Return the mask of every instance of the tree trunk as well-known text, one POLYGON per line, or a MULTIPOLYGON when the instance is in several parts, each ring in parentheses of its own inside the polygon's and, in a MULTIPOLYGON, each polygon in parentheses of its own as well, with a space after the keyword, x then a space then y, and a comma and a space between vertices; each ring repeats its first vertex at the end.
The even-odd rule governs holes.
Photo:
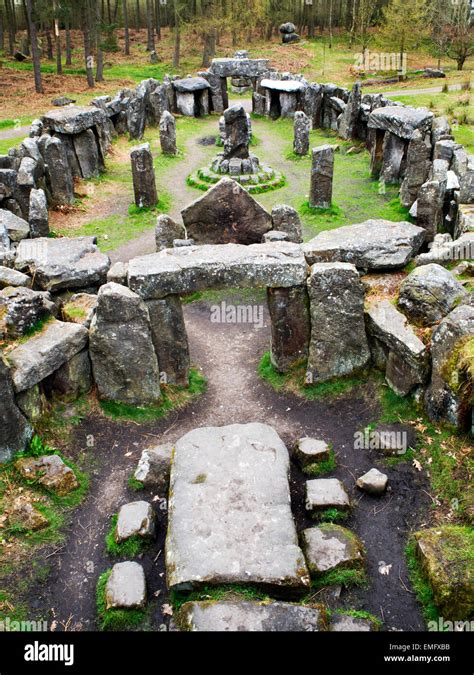
MULTIPOLYGON (((96 52, 97 56, 96 75, 96 81, 101 82, 104 80, 103 73, 103 52, 101 46, 101 40, 102 34, 101 32, 102 22, 101 5, 99 0, 96 0, 96 10, 95 14, 96 24, 96 52)), ((108 2, 108 12, 110 15, 110 2, 108 2)))
POLYGON ((0 7, 0 50, 4 51, 4 16, 3 11, 0 7))
POLYGON ((27 13, 27 18, 31 43, 31 47, 34 73, 35 89, 37 93, 43 93, 40 59, 40 54, 37 39, 37 30, 35 21, 33 17, 33 13, 32 0, 25 0, 25 2, 27 13))
POLYGON ((15 37, 14 27, 12 18, 11 13, 11 9, 10 0, 4 0, 5 8, 5 14, 8 30, 9 50, 9 54, 13 55, 14 51, 15 37))
POLYGON ((136 0, 136 14, 135 12, 136 27, 137 33, 140 29, 141 25, 140 6, 140 0, 136 0))
POLYGON ((158 41, 160 41, 162 36, 161 33, 161 19, 160 4, 159 0, 155 0, 155 19, 156 37, 158 41))
POLYGON ((181 34, 180 19, 177 7, 175 7, 175 39, 174 44, 173 67, 178 68, 180 64, 180 50, 181 34))
POLYGON ((23 0, 22 4, 24 12, 25 21, 27 32, 27 39, 25 44, 20 46, 22 47, 21 48, 22 52, 29 56, 30 54, 30 47, 31 43, 30 34, 30 30, 29 26, 27 10, 25 0, 23 0))
POLYGON ((57 0, 53 0, 54 24, 55 47, 56 55, 56 64, 57 74, 62 74, 62 61, 61 42, 60 35, 59 20, 57 14, 57 0))
POLYGON ((123 8, 124 34, 125 32, 125 55, 130 55, 130 41, 129 28, 128 11, 127 0, 122 0, 123 8))
POLYGON ((52 41, 51 30, 49 24, 45 27, 45 33, 47 44, 47 58, 48 60, 52 61, 54 60, 53 39, 52 41))
POLYGON ((83 8, 83 25, 84 47, 85 63, 88 87, 94 88, 95 84, 93 69, 94 61, 93 55, 91 53, 90 26, 90 17, 88 0, 85 0, 83 8))
POLYGON ((72 46, 71 39, 70 24, 67 20, 65 29, 66 35, 66 66, 71 66, 72 64, 72 46))
POLYGON ((155 51, 154 25, 153 20, 153 11, 152 0, 146 0, 146 7, 147 29, 147 50, 150 52, 155 51))
POLYGON ((203 56, 202 65, 203 68, 207 68, 210 66, 212 57, 215 55, 216 47, 216 32, 214 28, 204 34, 204 40, 203 56))
POLYGON ((457 60, 456 58, 457 65, 457 69, 458 71, 462 71, 464 66, 465 60, 466 62, 466 57, 464 56, 458 56, 457 60))

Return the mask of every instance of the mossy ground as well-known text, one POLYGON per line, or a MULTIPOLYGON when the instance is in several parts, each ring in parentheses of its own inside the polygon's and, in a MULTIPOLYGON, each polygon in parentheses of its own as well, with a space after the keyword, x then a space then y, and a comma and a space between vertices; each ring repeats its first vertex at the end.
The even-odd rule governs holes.
POLYGON ((105 540, 107 552, 113 557, 127 559, 131 559, 135 558, 148 548, 151 542, 150 539, 136 535, 122 542, 118 543, 116 540, 115 535, 118 518, 117 513, 111 519, 110 527, 105 540))
POLYGON ((331 447, 329 453, 329 457, 328 459, 305 466, 302 470, 305 474, 311 477, 315 477, 323 475, 334 471, 337 465, 336 458, 334 451, 331 447))

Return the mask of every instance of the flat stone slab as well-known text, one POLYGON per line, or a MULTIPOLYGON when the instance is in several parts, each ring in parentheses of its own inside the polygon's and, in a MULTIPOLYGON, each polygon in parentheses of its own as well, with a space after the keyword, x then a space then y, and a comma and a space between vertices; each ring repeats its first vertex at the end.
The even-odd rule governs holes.
POLYGON ((177 441, 174 448, 171 471, 169 507, 169 521, 166 549, 167 584, 171 589, 186 590, 205 585, 238 584, 262 586, 274 590, 292 592, 308 588, 309 576, 302 552, 299 547, 290 504, 289 481, 289 455, 286 447, 274 429, 264 424, 252 423, 219 427, 207 427, 193 430, 177 441))
POLYGON ((268 71, 269 59, 229 58, 216 58, 212 60, 210 70, 215 75, 222 77, 258 77, 268 71))
POLYGON ((142 566, 135 562, 128 561, 115 564, 106 585, 106 609, 121 608, 127 609, 144 607, 146 601, 146 584, 145 575, 142 566))
POLYGON ((153 509, 150 503, 143 501, 136 501, 123 505, 120 509, 118 515, 115 536, 117 543, 119 543, 136 536, 145 538, 154 536, 155 530, 155 519, 153 509))
POLYGON ((407 222, 395 222, 379 219, 374 219, 360 223, 322 232, 302 246, 309 265, 324 262, 346 262, 354 264, 358 268, 370 270, 403 268, 419 250, 425 238, 425 230, 407 222))
POLYGON ((332 478, 326 479, 317 479, 306 481, 306 509, 312 513, 316 513, 331 508, 336 508, 346 510, 351 506, 349 497, 343 484, 339 479, 332 478))
POLYGON ((199 632, 316 632, 324 630, 324 614, 321 607, 296 605, 290 603, 276 602, 265 604, 254 602, 241 602, 222 601, 213 603, 201 602, 189 602, 184 604, 179 613, 179 622, 185 630, 199 632))
POLYGON ((210 87, 209 83, 204 78, 200 77, 191 77, 193 78, 188 78, 176 80, 172 82, 173 87, 180 93, 192 93, 200 90, 209 89, 210 87))
POLYGON ((264 88, 279 91, 285 93, 295 93, 306 90, 306 86, 303 82, 296 80, 283 80, 263 79, 261 82, 261 87, 264 88))
POLYGON ((390 132, 403 139, 410 140, 415 130, 419 129, 422 133, 426 133, 430 129, 434 117, 433 113, 424 108, 415 108, 408 106, 388 106, 374 109, 369 116, 368 123, 368 127, 382 130, 390 132))
POLYGON ((371 632, 377 630, 376 626, 369 619, 353 616, 349 614, 334 615, 331 621, 329 628, 329 632, 371 632))
POLYGON ((296 457, 300 465, 303 469, 316 463, 328 460, 330 456, 330 449, 328 445, 325 441, 308 437, 304 437, 297 441, 295 452, 296 457))
POLYGON ((39 238, 20 242, 15 263, 15 267, 20 271, 27 272, 34 276, 36 285, 45 290, 52 291, 99 286, 105 283, 110 264, 109 257, 98 250, 95 237, 84 236, 75 238, 39 238))
POLYGON ((8 287, 29 287, 32 281, 29 276, 18 271, 4 266, 0 266, 0 289, 8 287))
POLYGON ((300 246, 287 242, 274 242, 270 244, 253 244, 248 246, 240 244, 194 246, 163 250, 157 253, 132 259, 129 264, 128 277, 129 287, 145 299, 161 298, 171 294, 185 294, 213 288, 238 287, 243 288, 272 287, 291 287, 306 284, 307 266, 300 246))
POLYGON ((11 212, 5 209, 0 209, 0 226, 4 225, 8 233, 10 240, 14 242, 18 242, 30 236, 30 226, 24 219, 17 216, 11 212))
POLYGON ((33 335, 30 339, 16 347, 8 355, 8 361, 11 367, 12 377, 14 388, 17 393, 29 389, 43 380, 57 370, 79 352, 86 347, 88 340, 88 330, 77 324, 69 323, 53 320, 47 324, 40 333, 33 335))
POLYGON ((352 568, 362 565, 364 558, 364 550, 362 544, 356 535, 346 528, 330 523, 326 523, 318 527, 314 527, 303 530, 302 535, 302 545, 310 573, 315 576, 339 568, 352 568))
POLYGON ((70 106, 57 110, 52 110, 46 113, 41 119, 45 128, 48 128, 57 133, 70 134, 78 134, 98 124, 103 124, 106 118, 104 111, 94 106, 70 106))

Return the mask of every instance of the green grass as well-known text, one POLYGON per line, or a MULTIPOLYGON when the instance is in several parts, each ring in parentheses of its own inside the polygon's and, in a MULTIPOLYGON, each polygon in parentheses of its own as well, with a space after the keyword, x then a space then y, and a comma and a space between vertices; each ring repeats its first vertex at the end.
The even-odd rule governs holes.
POLYGON ((269 596, 265 592, 253 587, 236 585, 225 585, 221 586, 204 586, 202 589, 189 592, 179 591, 171 591, 171 602, 175 610, 179 610, 185 602, 216 602, 230 600, 253 601, 269 601, 269 596))
POLYGON ((327 522, 331 523, 344 521, 348 519, 350 515, 347 511, 345 511, 335 508, 329 508, 325 510, 320 512, 315 512, 311 515, 316 519, 323 522, 327 522))
POLYGON ((325 460, 311 464, 303 468, 303 472, 309 476, 316 477, 325 474, 329 473, 335 470, 337 464, 335 454, 333 449, 331 448, 329 452, 329 458, 325 460))
POLYGON ((156 420, 165 417, 173 410, 182 408, 195 398, 203 393, 206 388, 206 380, 196 369, 191 369, 189 377, 189 387, 187 388, 171 385, 162 388, 162 401, 159 406, 147 407, 138 407, 121 403, 114 401, 102 401, 100 405, 105 414, 115 420, 130 420, 141 423, 156 420))
POLYGON ((111 524, 105 540, 107 553, 114 557, 120 557, 126 559, 132 559, 138 557, 142 552, 148 548, 151 542, 150 538, 142 537, 138 535, 133 536, 122 542, 118 543, 115 538, 115 534, 118 518, 117 514, 111 517, 111 524))
POLYGON ((96 592, 97 621, 99 629, 103 631, 116 631, 116 632, 134 629, 137 629, 143 625, 147 617, 147 613, 146 609, 120 609, 116 608, 110 609, 106 609, 106 586, 112 570, 106 570, 99 578, 97 583, 96 592))
POLYGON ((313 589, 319 589, 331 586, 342 586, 347 588, 352 586, 361 587, 368 587, 368 580, 364 570, 362 569, 335 569, 323 574, 319 577, 312 580, 311 584, 313 589))
POLYGON ((424 576, 416 554, 416 543, 412 537, 408 543, 405 549, 406 558, 410 582, 418 600, 421 605, 423 616, 426 622, 431 621, 438 621, 439 613, 435 603, 433 593, 430 585, 424 576))
POLYGON ((374 615, 364 610, 344 609, 337 609, 330 613, 336 615, 347 615, 357 619, 361 619, 369 621, 373 625, 376 630, 380 630, 383 625, 382 621, 374 615))
POLYGON ((145 486, 140 481, 136 479, 134 475, 133 475, 131 476, 130 476, 127 482, 128 489, 135 492, 138 492, 144 489, 145 486))

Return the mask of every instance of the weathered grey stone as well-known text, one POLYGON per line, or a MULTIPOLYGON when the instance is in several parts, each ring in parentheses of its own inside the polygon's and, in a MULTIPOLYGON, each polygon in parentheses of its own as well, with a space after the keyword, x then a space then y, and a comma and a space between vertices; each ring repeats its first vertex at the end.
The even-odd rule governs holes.
POLYGON ((388 483, 388 479, 387 475, 379 471, 375 468, 373 468, 357 479, 356 484, 360 489, 369 494, 378 496, 384 493, 388 483))
POLYGON ((141 565, 135 562, 128 561, 115 564, 106 585, 105 596, 107 609, 117 608, 128 609, 145 607, 146 601, 146 581, 144 571, 141 565))
POLYGON ((366 618, 355 617, 349 614, 337 614, 332 617, 329 629, 330 632, 370 632, 378 630, 378 626, 366 618))
POLYGON ((0 289, 8 287, 29 287, 32 281, 27 275, 10 268, 2 266, 0 266, 0 289))
POLYGON ((366 270, 393 269, 403 268, 417 252, 420 248, 424 240, 425 230, 407 222, 394 222, 386 220, 369 220, 362 223, 346 226, 337 229, 322 232, 303 246, 304 253, 308 264, 324 262, 339 261, 351 263, 357 267, 366 270))
POLYGON ((316 83, 310 83, 305 90, 304 99, 304 111, 309 118, 313 129, 320 127, 321 123, 323 96, 323 90, 321 85, 316 83))
POLYGON ((49 294, 35 291, 25 287, 8 287, 0 291, 0 338, 13 339, 23 336, 42 320, 51 315, 51 311, 53 304, 49 294))
POLYGON ((148 448, 143 451, 134 475, 135 479, 142 483, 146 487, 151 487, 157 490, 161 494, 167 494, 169 486, 171 459, 173 446, 170 442, 169 444, 163 444, 148 448))
POLYGON ((74 148, 81 172, 82 178, 87 179, 99 176, 99 153, 96 140, 95 135, 91 128, 81 133, 73 136, 74 148))
POLYGON ((107 283, 112 282, 118 283, 127 286, 128 268, 128 263, 117 261, 112 265, 107 274, 107 283))
POLYGON ((404 160, 406 159, 406 154, 408 143, 407 141, 390 132, 386 132, 384 137, 382 149, 382 156, 381 179, 388 184, 398 183, 403 177, 404 160))
POLYGON ((328 128, 337 131, 340 118, 345 110, 346 105, 343 100, 336 96, 329 96, 325 95, 324 98, 323 117, 322 124, 323 128, 328 128))
POLYGON ((158 252, 166 248, 173 248, 173 242, 177 239, 185 239, 186 235, 186 231, 184 225, 175 221, 169 215, 158 215, 155 231, 156 250, 158 252))
POLYGON ((24 451, 33 434, 32 428, 16 404, 15 400, 11 375, 9 368, 3 357, 0 354, 0 464, 8 461, 17 453, 24 451))
POLYGON ((337 377, 349 376, 365 369, 370 360, 370 352, 366 336, 364 322, 364 305, 365 291, 355 267, 347 263, 323 263, 313 265, 308 282, 308 290, 310 301, 311 325, 311 337, 307 373, 308 383, 324 382, 337 377))
POLYGON ((161 398, 158 361, 153 346, 150 319, 147 307, 140 297, 124 286, 112 282, 101 287, 99 292, 96 313, 92 321, 90 331, 90 355, 92 363, 94 379, 101 398, 138 406, 156 405, 161 398))
POLYGON ((249 157, 249 142, 251 133, 249 119, 243 105, 237 104, 224 111, 224 159, 229 159, 238 158, 243 159, 249 157))
POLYGON ((179 612, 179 623, 185 630, 197 632, 316 632, 324 630, 324 611, 321 606, 307 605, 296 605, 282 602, 260 603, 255 602, 219 601, 214 603, 200 602, 189 602, 184 604, 179 612))
POLYGON ((248 244, 260 242, 264 233, 272 229, 271 215, 245 190, 240 185, 230 178, 223 178, 201 197, 180 212, 189 237, 195 240, 199 244, 220 244, 231 243, 248 244))
POLYGON ((158 201, 158 196, 156 188, 155 173, 153 162, 153 158, 149 143, 146 143, 131 149, 131 162, 135 201, 137 207, 142 208, 155 207, 158 201))
POLYGON ((342 482, 335 478, 327 478, 325 479, 314 479, 306 482, 306 492, 305 505, 307 510, 312 514, 316 515, 320 512, 330 508, 335 508, 343 510, 348 510, 351 506, 350 499, 342 482))
POLYGON ((48 401, 47 400, 42 387, 39 383, 34 386, 16 395, 16 403, 26 418, 34 424, 46 415, 49 409, 48 401))
POLYGON ((274 230, 285 232, 288 234, 288 240, 294 243, 302 243, 302 227, 300 218, 298 212, 293 207, 283 204, 279 204, 273 207, 271 214, 273 229, 274 230))
POLYGON ((97 124, 103 123, 105 113, 101 109, 94 106, 87 106, 83 107, 77 106, 70 106, 60 110, 53 110, 46 113, 41 119, 45 129, 49 129, 57 133, 76 135, 81 133, 86 130, 91 128, 97 124))
POLYGON ((32 238, 43 237, 47 237, 49 234, 49 220, 46 196, 44 190, 40 189, 32 189, 30 193, 29 210, 29 219, 30 235, 32 238))
POLYGON ((416 204, 416 220, 417 226, 423 228, 426 233, 425 241, 431 242, 443 224, 443 207, 446 188, 446 183, 438 180, 429 180, 422 185, 418 193, 416 204))
POLYGON ((359 138, 359 122, 361 102, 361 84, 358 82, 353 85, 347 105, 338 122, 338 131, 340 136, 346 140, 359 138))
POLYGON ((263 75, 268 71, 269 59, 259 58, 259 59, 225 58, 214 58, 211 63, 210 71, 221 78, 237 76, 255 78, 263 75))
POLYGON ((268 243, 285 241, 289 241, 289 235, 285 232, 277 230, 271 230, 263 235, 262 243, 268 243))
POLYGON ((15 463, 15 467, 22 477, 29 481, 33 481, 37 482, 49 491, 60 496, 63 496, 75 490, 79 487, 79 483, 72 469, 66 465, 59 455, 54 454, 37 457, 27 457, 19 459, 15 463))
POLYGON ((68 160, 67 150, 65 146, 58 137, 47 137, 44 146, 44 150, 43 154, 45 163, 45 169, 49 192, 54 203, 59 204, 73 204, 74 200, 74 184, 73 175, 68 160))
POLYGON ((294 136, 293 149, 295 154, 303 156, 309 153, 311 121, 303 111, 297 111, 294 115, 294 136))
POLYGON ((94 314, 97 303, 97 295, 86 293, 79 293, 72 295, 62 307, 63 320, 82 325, 87 328, 89 328, 94 314))
POLYGON ((119 509, 115 533, 115 539, 117 543, 121 543, 133 537, 149 538, 154 536, 155 532, 155 518, 153 509, 150 503, 143 501, 136 501, 125 504, 119 509))
POLYGON ((105 283, 107 272, 110 266, 110 259, 98 250, 95 237, 84 236, 73 238, 40 238, 19 242, 15 266, 19 271, 27 272, 34 277, 36 285, 41 289, 55 292, 66 289, 78 289, 98 286, 105 283))
POLYGON ((288 478, 289 458, 287 449, 275 431, 267 425, 255 423, 222 427, 207 427, 193 430, 176 442, 174 450, 171 470, 168 535, 166 545, 167 582, 170 588, 177 590, 209 585, 219 585, 228 583, 257 585, 288 592, 302 590, 308 586, 309 578, 302 553, 298 546, 296 532, 291 512, 288 478))
POLYGON ((204 78, 200 77, 190 77, 173 81, 173 86, 178 92, 187 93, 191 92, 192 93, 205 89, 209 89, 209 84, 204 78))
POLYGON ((10 240, 14 242, 18 242, 30 236, 30 226, 26 221, 5 209, 0 209, 0 227, 3 225, 6 229, 10 240))
POLYGON ((462 284, 456 280, 452 273, 440 265, 436 264, 427 264, 414 269, 402 283, 399 293, 398 305, 412 323, 423 326, 430 326, 438 322, 460 303, 468 295, 462 284))
POLYGON ((170 104, 166 85, 163 84, 158 86, 150 92, 149 97, 150 104, 153 110, 154 116, 157 121, 161 120, 162 116, 165 111, 170 112, 170 104))
POLYGON ((431 131, 431 126, 434 116, 434 114, 423 108, 415 108, 408 106, 398 106, 392 105, 372 110, 368 122, 368 127, 389 132, 402 139, 410 140, 415 130, 419 130, 424 134, 431 131))
POLYGON ((331 570, 346 568, 354 569, 362 566, 364 559, 364 549, 362 544, 355 534, 346 528, 330 523, 326 523, 316 527, 312 527, 302 531, 302 546, 311 575, 316 577, 331 570))
POLYGON ((326 208, 330 208, 332 201, 333 178, 334 166, 334 146, 328 145, 324 145, 313 149, 312 154, 311 180, 309 201, 310 207, 326 208))
POLYGON ((61 142, 65 150, 68 164, 73 177, 73 179, 82 178, 82 174, 81 169, 75 149, 74 144, 74 136, 65 134, 57 134, 56 136, 61 142))
POLYGON ((286 372, 296 365, 307 361, 311 328, 310 324, 308 292, 306 286, 297 286, 289 288, 269 288, 267 292, 268 305, 271 321, 271 362, 278 372, 286 372))
POLYGON ((432 373, 431 379, 425 394, 425 407, 431 420, 447 422, 459 430, 466 430, 470 428, 472 423, 473 364, 472 359, 474 336, 474 306, 463 305, 458 307, 445 317, 434 331, 431 339, 432 373))
POLYGON ((168 110, 164 110, 159 121, 160 141, 162 152, 166 155, 177 155, 176 129, 176 122, 174 117, 168 110))
POLYGON ((188 386, 190 365, 189 348, 181 301, 179 295, 171 295, 162 299, 148 300, 146 304, 149 312, 153 343, 160 368, 160 378, 162 382, 184 386, 188 386))
POLYGON ((416 200, 420 189, 427 179, 431 165, 431 152, 432 148, 429 133, 424 135, 417 129, 413 134, 408 146, 406 164, 406 173, 400 191, 400 200, 405 207, 410 208, 416 200))
POLYGON ((130 140, 141 140, 144 134, 146 123, 146 90, 139 90, 137 89, 131 97, 128 103, 126 111, 127 117, 127 127, 130 140))
POLYGON ((92 384, 91 365, 89 355, 87 350, 83 350, 74 356, 56 371, 51 378, 51 385, 52 389, 56 395, 74 400, 91 389, 92 384))
POLYGON ((302 82, 298 80, 281 80, 263 79, 260 84, 263 89, 267 89, 284 93, 295 94, 299 92, 304 92, 306 85, 302 82))
POLYGON ((0 200, 9 198, 13 196, 16 190, 17 184, 17 171, 9 168, 2 168, 0 171, 0 200))
POLYGON ((44 328, 40 333, 34 335, 25 342, 14 348, 8 355, 8 360, 11 365, 14 387, 16 392, 20 392, 30 388, 43 380, 57 370, 85 347, 87 343, 88 335, 87 330, 83 327, 75 324, 52 320, 44 328))
POLYGON ((300 246, 287 242, 268 244, 257 244, 248 246, 233 244, 218 246, 207 245, 178 248, 133 259, 129 263, 129 287, 145 299, 162 298, 168 295, 180 295, 213 288, 237 287, 244 288, 274 287, 281 288, 305 285, 307 270, 300 246))
POLYGON ((301 468, 304 470, 320 462, 328 460, 330 456, 330 448, 325 441, 307 437, 305 437, 298 440, 296 444, 295 455, 301 468))
POLYGON ((446 117, 434 117, 432 124, 432 145, 434 146, 438 141, 446 139, 452 139, 451 128, 448 121, 446 117))
POLYGON ((44 129, 42 121, 39 119, 34 119, 31 124, 30 129, 29 136, 32 138, 39 138, 43 133, 43 129, 44 129))

